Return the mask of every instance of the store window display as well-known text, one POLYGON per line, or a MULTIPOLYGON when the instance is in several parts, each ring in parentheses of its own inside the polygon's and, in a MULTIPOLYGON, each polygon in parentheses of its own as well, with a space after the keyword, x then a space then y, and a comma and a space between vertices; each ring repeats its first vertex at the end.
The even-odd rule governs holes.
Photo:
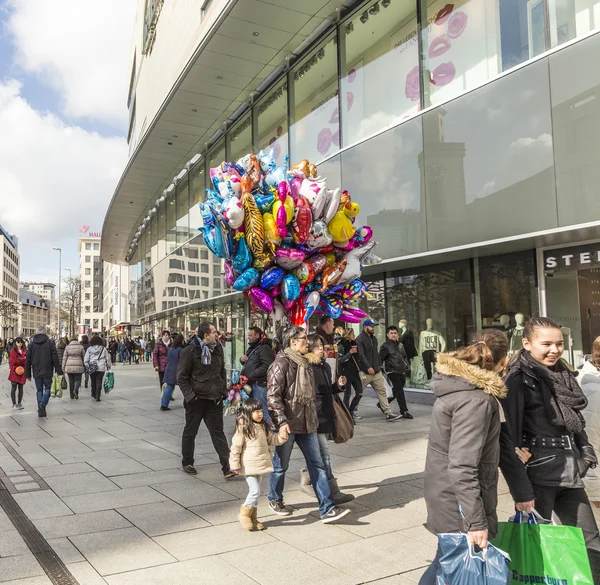
POLYGON ((434 329, 434 320, 429 317, 426 321, 426 330, 421 332, 419 342, 419 354, 421 355, 428 381, 432 379, 437 353, 441 353, 445 351, 446 347, 446 341, 440 332, 434 329))

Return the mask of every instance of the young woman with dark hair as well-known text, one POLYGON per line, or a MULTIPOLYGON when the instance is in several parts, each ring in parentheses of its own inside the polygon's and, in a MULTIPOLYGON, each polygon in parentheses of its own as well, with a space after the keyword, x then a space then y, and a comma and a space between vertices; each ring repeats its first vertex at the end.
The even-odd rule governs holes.
POLYGON ((90 345, 85 354, 84 362, 86 371, 90 373, 92 398, 97 401, 101 401, 102 385, 105 372, 111 370, 111 361, 103 340, 99 335, 94 335, 90 341, 90 345))
POLYGON ((177 383, 177 369, 180 357, 183 350, 183 337, 180 333, 174 336, 172 345, 168 352, 167 359, 167 363, 164 374, 163 381, 163 388, 160 411, 166 411, 170 410, 169 403, 174 400, 173 395, 174 390, 177 383))
POLYGON ((596 467, 597 457, 585 431, 585 420, 582 412, 588 402, 573 373, 561 358, 564 348, 563 334, 559 325, 549 318, 534 317, 526 325, 523 332, 523 348, 512 362, 506 382, 508 394, 503 403, 506 421, 502 426, 500 466, 518 510, 528 512, 534 509, 546 519, 551 519, 554 512, 563 525, 577 526, 582 529, 595 582, 600 582, 600 534, 582 480, 590 467, 596 467))
MULTIPOLYGON (((499 400, 506 395, 506 388, 499 375, 507 364, 508 338, 495 328, 476 333, 474 343, 451 354, 438 354, 436 372, 431 381, 431 387, 437 398, 433 408, 425 469, 424 494, 428 513, 427 528, 434 533, 466 532, 471 543, 483 549, 496 534, 498 521, 496 517, 500 427, 502 418, 499 400)), ((435 585, 441 552, 439 546, 436 557, 421 578, 419 585, 435 585)))
POLYGON ((27 350, 26 352, 24 341, 21 337, 17 337, 9 354, 9 374, 8 378, 11 383, 11 397, 13 410, 22 410, 23 387, 26 382, 25 370, 27 350), (18 389, 18 399, 16 394, 18 389))

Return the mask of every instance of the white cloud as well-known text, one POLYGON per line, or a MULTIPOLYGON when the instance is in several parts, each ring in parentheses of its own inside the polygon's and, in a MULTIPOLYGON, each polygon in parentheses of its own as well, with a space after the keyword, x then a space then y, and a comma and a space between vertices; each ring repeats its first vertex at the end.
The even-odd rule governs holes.
POLYGON ((103 122, 125 131, 127 120, 127 108, 126 104, 130 73, 129 69, 136 0, 103 0, 99 2, 88 0, 8 0, 9 14, 7 28, 15 44, 17 64, 26 71, 36 75, 60 94, 63 113, 71 119, 86 119, 103 122))
POLYGON ((51 247, 63 247, 63 267, 78 271, 77 237, 79 228, 84 223, 99 231, 110 199, 127 159, 127 147, 124 138, 104 137, 76 126, 70 126, 53 114, 36 112, 22 96, 19 82, 12 80, 0 83, 0 125, 2 138, 0 142, 0 221, 6 229, 18 235, 23 279, 57 279, 57 256, 51 247))

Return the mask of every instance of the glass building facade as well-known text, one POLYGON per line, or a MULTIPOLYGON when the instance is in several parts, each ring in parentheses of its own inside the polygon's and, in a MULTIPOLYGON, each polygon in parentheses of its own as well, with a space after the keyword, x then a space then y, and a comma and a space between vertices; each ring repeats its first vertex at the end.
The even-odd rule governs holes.
MULTIPOLYGON (((600 0, 472 0, 461 2, 379 0, 363 4, 345 17, 268 89, 189 167, 176 176, 128 259, 132 267, 131 307, 134 326, 156 332, 165 327, 191 331, 203 317, 212 317, 231 341, 230 367, 243 347, 245 329, 251 324, 267 325, 267 316, 253 313, 242 295, 226 289, 221 262, 210 253, 197 232, 202 222, 197 204, 203 200, 209 169, 224 160, 235 160, 252 149, 272 148, 280 165, 288 153, 292 162, 305 158, 317 163, 321 177, 348 190, 361 206, 360 220, 374 229, 382 264, 365 272, 372 283, 370 296, 360 301, 372 317, 388 325, 406 318, 418 344, 429 319, 451 350, 467 342, 470 334, 480 327, 514 328, 517 313, 526 317, 543 312, 559 318, 554 283, 582 287, 580 275, 564 271, 549 285, 540 261, 542 252, 531 241, 520 250, 485 252, 488 243, 600 221, 600 148, 597 143, 600 127, 600 35, 591 33, 600 26, 600 0), (432 264, 427 255, 462 248, 474 250, 465 259, 432 264), (403 257, 423 256, 419 268, 401 268, 403 257)), ((588 351, 596 321, 582 325, 579 292, 571 324, 574 363, 588 351)), ((427 373, 418 368, 412 381, 415 387, 427 387, 427 373)))

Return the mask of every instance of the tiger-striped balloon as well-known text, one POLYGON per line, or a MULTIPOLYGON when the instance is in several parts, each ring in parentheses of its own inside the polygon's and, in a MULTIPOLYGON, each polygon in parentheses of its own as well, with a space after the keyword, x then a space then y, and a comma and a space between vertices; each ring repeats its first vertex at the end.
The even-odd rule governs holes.
POLYGON ((261 254, 264 250, 265 230, 262 216, 251 193, 246 192, 243 194, 242 203, 244 208, 245 220, 245 231, 246 241, 254 256, 261 254))

